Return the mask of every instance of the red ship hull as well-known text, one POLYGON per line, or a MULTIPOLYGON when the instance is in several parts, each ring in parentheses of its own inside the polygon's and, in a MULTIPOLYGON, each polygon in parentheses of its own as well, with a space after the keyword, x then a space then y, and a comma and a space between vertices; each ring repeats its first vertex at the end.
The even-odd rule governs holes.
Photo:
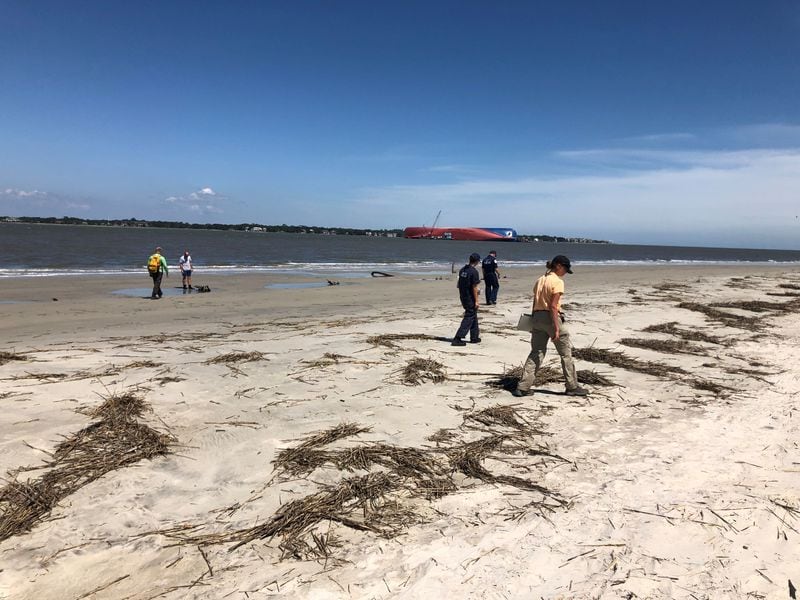
POLYGON ((516 231, 510 228, 491 228, 469 227, 408 227, 404 229, 404 237, 414 239, 444 239, 474 241, 516 241, 517 236, 516 231))

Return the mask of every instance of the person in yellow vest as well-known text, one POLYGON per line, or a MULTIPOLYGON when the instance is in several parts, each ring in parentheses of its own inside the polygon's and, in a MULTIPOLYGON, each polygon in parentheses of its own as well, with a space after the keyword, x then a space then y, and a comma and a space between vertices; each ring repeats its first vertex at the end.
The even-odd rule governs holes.
POLYGON ((512 393, 515 397, 530 395, 534 380, 546 354, 548 340, 552 340, 560 356, 562 368, 566 383, 566 394, 573 396, 587 396, 588 391, 578 386, 576 371, 572 357, 572 347, 568 329, 561 309, 561 301, 565 288, 563 278, 565 274, 572 273, 570 260, 566 256, 558 255, 546 264, 546 273, 537 280, 533 289, 533 327, 531 339, 531 350, 524 365, 522 376, 516 388, 512 393))
POLYGON ((161 282, 164 274, 168 275, 168 268, 166 260, 162 255, 162 247, 156 247, 154 254, 151 255, 148 260, 148 271, 153 281, 153 288, 151 296, 151 299, 160 299, 163 295, 161 288, 161 282))

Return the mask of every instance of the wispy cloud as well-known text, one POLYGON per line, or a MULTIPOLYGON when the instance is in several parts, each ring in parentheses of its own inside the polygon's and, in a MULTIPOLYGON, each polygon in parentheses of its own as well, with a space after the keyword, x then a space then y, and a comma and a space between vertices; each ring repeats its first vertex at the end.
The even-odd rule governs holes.
POLYGON ((420 169, 420 172, 429 173, 459 174, 465 174, 474 172, 475 169, 464 165, 456 164, 446 164, 444 165, 436 165, 420 169))
POLYGON ((12 188, 7 188, 0 193, 0 195, 8 199, 13 199, 42 198, 47 197, 48 193, 37 190, 31 190, 29 191, 12 188))
POLYGON ((200 189, 184 195, 176 196, 170 196, 164 199, 165 203, 175 207, 182 211, 188 211, 197 216, 220 214, 224 213, 224 207, 229 199, 225 196, 218 193, 211 187, 204 187, 200 189))
POLYGON ((634 143, 640 142, 645 143, 655 143, 659 144, 664 143, 671 143, 692 141, 698 138, 695 134, 683 132, 676 132, 674 133, 670 133, 652 134, 622 138, 621 142, 634 143))
POLYGON ((0 189, 0 213, 8 213, 15 216, 79 216, 92 208, 91 204, 83 199, 77 199, 59 194, 36 189, 28 190, 6 187, 0 189))
POLYGON ((757 231, 766 246, 779 234, 785 242, 800 232, 795 216, 800 210, 800 147, 785 149, 753 149, 734 151, 667 150, 624 148, 560 151, 555 158, 570 163, 570 175, 558 177, 520 177, 500 179, 476 179, 440 185, 402 185, 364 190, 356 211, 372 211, 408 224, 416 224, 442 208, 442 221, 452 225, 510 226, 526 232, 548 231, 561 234, 619 238, 621 231, 628 241, 645 241, 643 232, 662 232, 683 243, 690 241, 704 245, 703 232, 724 230, 757 231), (413 216, 407 209, 411 206, 416 207, 413 216))

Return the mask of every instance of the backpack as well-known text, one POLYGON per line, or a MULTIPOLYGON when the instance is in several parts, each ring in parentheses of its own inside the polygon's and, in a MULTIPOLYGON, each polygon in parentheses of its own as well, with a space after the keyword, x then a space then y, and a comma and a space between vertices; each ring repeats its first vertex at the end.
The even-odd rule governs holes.
POLYGON ((154 274, 159 272, 161 267, 161 256, 158 254, 154 254, 149 257, 147 268, 150 274, 154 274))

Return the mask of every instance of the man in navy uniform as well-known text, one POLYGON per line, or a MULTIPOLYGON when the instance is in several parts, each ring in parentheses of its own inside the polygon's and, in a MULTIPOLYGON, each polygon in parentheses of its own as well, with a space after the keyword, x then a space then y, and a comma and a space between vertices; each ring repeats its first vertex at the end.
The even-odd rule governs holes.
POLYGON ((497 268, 496 251, 492 250, 482 261, 483 280, 485 284, 486 302, 487 305, 497 305, 497 295, 499 288, 499 273, 497 268))
POLYGON ((470 343, 480 343, 478 317, 477 313, 479 306, 479 287, 480 277, 476 267, 482 261, 478 253, 472 253, 469 259, 469 263, 460 269, 457 284, 461 303, 465 311, 462 321, 452 341, 452 346, 465 346, 466 342, 462 339, 469 333, 470 335, 470 343))

